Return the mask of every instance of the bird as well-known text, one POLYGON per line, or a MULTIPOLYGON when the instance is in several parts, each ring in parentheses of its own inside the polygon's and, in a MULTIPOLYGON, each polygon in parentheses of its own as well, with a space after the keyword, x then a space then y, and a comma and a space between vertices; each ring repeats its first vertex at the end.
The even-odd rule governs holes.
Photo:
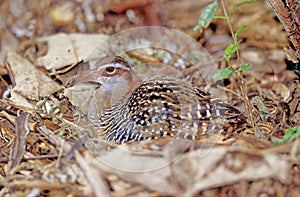
POLYGON ((132 141, 153 140, 163 137, 167 137, 180 138, 192 140, 203 139, 214 133, 222 133, 229 136, 247 123, 247 119, 244 114, 234 107, 217 98, 213 97, 210 93, 193 86, 184 80, 174 79, 162 76, 149 78, 143 80, 136 76, 132 70, 132 66, 120 56, 113 55, 102 58, 96 62, 95 66, 87 72, 77 76, 74 82, 90 82, 102 84, 98 90, 101 94, 105 94, 112 98, 112 102, 102 113, 99 117, 88 117, 97 129, 97 135, 106 141, 121 144, 132 141))

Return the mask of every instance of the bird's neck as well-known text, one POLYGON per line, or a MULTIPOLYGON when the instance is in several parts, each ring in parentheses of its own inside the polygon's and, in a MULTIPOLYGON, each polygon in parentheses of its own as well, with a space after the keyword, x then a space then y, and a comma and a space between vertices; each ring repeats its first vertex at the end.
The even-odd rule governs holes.
POLYGON ((129 81, 128 82, 128 88, 129 86, 127 93, 125 95, 127 96, 128 95, 138 88, 142 83, 142 79, 138 78, 135 78, 129 81))
POLYGON ((102 84, 100 88, 100 90, 106 99, 110 100, 110 106, 111 106, 123 97, 129 95, 142 84, 142 80, 139 78, 129 75, 131 76, 120 77, 116 77, 111 80, 110 81, 110 82, 102 84))

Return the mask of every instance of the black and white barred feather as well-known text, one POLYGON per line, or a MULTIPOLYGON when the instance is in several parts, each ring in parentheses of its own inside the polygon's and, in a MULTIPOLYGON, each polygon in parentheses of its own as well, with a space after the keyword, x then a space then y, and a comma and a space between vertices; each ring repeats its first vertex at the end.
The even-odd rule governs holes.
POLYGON ((105 140, 120 143, 124 143, 130 141, 134 141, 156 139, 163 136, 168 136, 179 137, 189 139, 198 139, 203 138, 211 133, 218 132, 226 132, 228 128, 235 129, 242 124, 246 123, 246 119, 240 111, 233 107, 216 98, 212 98, 210 94, 181 81, 169 79, 151 79, 144 82, 129 95, 124 97, 116 103, 102 115, 99 122, 98 132, 105 140))

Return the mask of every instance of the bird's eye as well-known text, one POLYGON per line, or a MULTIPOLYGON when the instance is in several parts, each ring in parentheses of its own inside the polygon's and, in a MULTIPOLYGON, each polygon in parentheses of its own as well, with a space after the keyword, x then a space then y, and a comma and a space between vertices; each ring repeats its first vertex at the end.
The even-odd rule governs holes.
POLYGON ((105 69, 108 74, 113 74, 116 70, 114 67, 110 66, 105 69))

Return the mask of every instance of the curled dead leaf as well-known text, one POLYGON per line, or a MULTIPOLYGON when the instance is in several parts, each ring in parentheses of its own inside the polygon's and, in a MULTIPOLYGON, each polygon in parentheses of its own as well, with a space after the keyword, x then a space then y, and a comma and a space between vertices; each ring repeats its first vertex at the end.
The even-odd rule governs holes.
POLYGON ((277 82, 279 83, 274 83, 272 87, 273 90, 285 100, 283 101, 287 101, 290 96, 290 91, 288 87, 282 83, 281 83, 277 82))
POLYGON ((38 69, 27 60, 23 58, 14 52, 8 51, 7 54, 7 61, 10 65, 15 79, 16 85, 13 89, 14 91, 27 99, 32 100, 37 100, 41 97, 45 95, 50 95, 57 91, 61 89, 61 87, 44 73, 38 69))

